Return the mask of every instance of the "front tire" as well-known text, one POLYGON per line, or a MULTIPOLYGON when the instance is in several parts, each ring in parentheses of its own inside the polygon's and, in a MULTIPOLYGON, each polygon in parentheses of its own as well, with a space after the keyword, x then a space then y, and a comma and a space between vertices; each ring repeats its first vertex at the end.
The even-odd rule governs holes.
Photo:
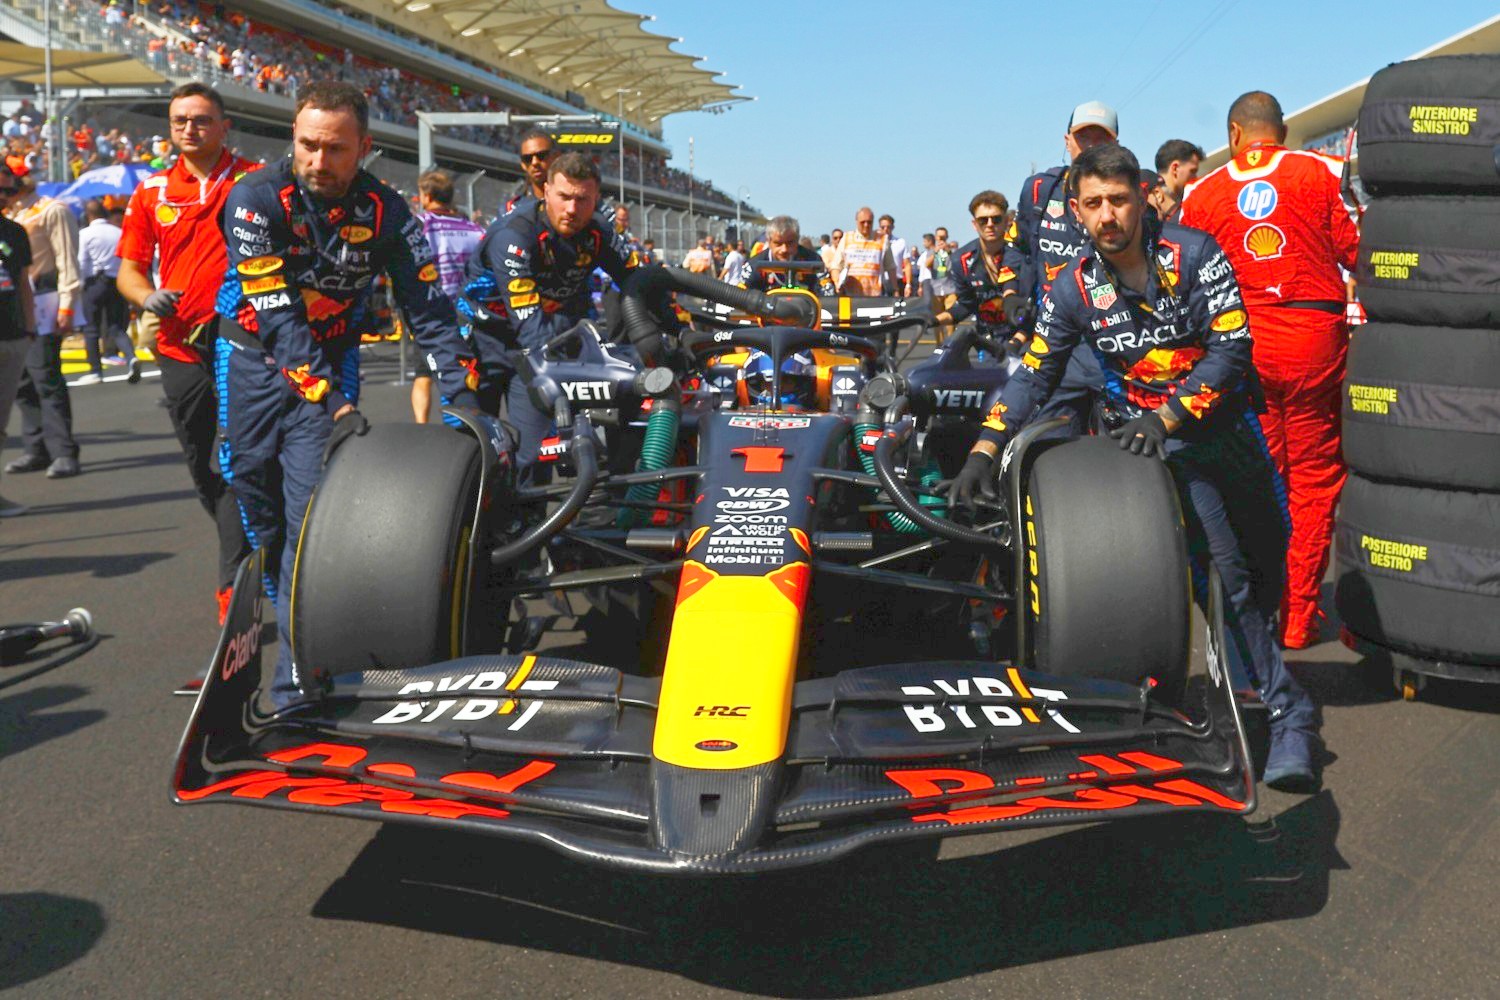
POLYGON ((467 558, 480 481, 480 450, 474 438, 437 425, 378 424, 366 436, 350 438, 334 453, 308 510, 294 571, 291 600, 292 644, 299 668, 317 677, 373 669, 403 669, 454 658, 464 653, 463 621, 476 576, 467 558))
POLYGON ((1029 628, 1035 669, 1055 676, 1104 678, 1137 685, 1154 678, 1158 695, 1169 704, 1181 703, 1190 657, 1190 589, 1185 526, 1177 493, 1165 463, 1129 454, 1110 439, 1092 437, 1073 440, 1044 451, 1033 463, 1023 501, 1023 523, 1019 543, 1027 546, 1028 580, 1021 599, 1029 628))

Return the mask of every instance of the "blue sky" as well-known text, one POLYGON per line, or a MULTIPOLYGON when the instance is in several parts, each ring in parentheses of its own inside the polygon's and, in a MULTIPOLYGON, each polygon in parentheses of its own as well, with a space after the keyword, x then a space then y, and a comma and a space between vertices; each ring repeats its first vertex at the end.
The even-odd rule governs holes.
POLYGON ((962 242, 972 237, 965 208, 972 193, 995 187, 1013 200, 1029 170, 1062 162, 1062 134, 1072 108, 1085 100, 1101 99, 1119 111, 1122 141, 1147 162, 1166 138, 1187 138, 1210 150, 1225 143, 1223 118, 1232 99, 1250 89, 1268 89, 1289 113, 1496 14, 1496 5, 1472 0, 1343 3, 1217 0, 1052 4, 790 0, 724 4, 701 0, 613 0, 619 7, 658 17, 646 30, 685 39, 675 49, 705 57, 704 64, 758 99, 721 115, 685 112, 665 119, 665 137, 674 149, 673 165, 687 169, 689 136, 696 139, 696 172, 732 194, 743 184, 749 201, 767 213, 798 216, 805 234, 850 227, 861 203, 896 216, 898 233, 911 238, 942 223, 962 242), (1071 21, 1065 10, 1088 10, 1071 21))

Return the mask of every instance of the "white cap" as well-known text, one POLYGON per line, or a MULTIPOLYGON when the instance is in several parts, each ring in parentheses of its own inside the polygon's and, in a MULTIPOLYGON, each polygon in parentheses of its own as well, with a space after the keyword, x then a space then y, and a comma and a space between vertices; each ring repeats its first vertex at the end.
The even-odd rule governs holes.
POLYGON ((1099 126, 1106 130, 1114 137, 1118 138, 1119 133, 1117 113, 1111 108, 1099 101, 1090 101, 1079 105, 1074 110, 1070 118, 1068 129, 1070 135, 1087 126, 1099 126))

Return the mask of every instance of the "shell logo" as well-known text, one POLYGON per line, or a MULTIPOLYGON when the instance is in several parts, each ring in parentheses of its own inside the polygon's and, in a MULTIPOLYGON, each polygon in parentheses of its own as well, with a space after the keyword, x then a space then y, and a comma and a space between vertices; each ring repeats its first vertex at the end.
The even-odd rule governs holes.
POLYGON ((164 225, 170 225, 176 222, 180 214, 178 209, 174 206, 166 204, 160 204, 156 207, 155 214, 157 221, 164 225))
POLYGON ((1257 262, 1281 258, 1286 240, 1282 231, 1274 225, 1263 223, 1255 226, 1248 230, 1244 238, 1244 248, 1257 262))

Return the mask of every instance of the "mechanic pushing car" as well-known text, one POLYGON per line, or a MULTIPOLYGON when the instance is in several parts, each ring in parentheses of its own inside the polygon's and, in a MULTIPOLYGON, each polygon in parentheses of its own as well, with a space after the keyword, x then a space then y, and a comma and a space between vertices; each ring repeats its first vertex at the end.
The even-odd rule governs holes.
MULTIPOLYGON (((288 593, 304 515, 327 458, 343 439, 368 432, 368 423, 355 407, 359 388, 359 335, 376 273, 386 272, 411 330, 447 398, 458 405, 476 406, 477 368, 460 338, 452 304, 443 294, 428 242, 402 196, 359 167, 371 145, 366 98, 358 89, 342 83, 316 82, 301 90, 293 124, 293 158, 246 176, 229 191, 222 218, 229 265, 217 302, 221 318, 215 368, 223 430, 219 463, 238 500, 250 544, 267 550, 266 584, 285 632, 290 617, 278 598, 288 593)), ((279 702, 292 701, 297 692, 289 636, 283 635, 272 697, 279 702)))
POLYGON ((1227 115, 1231 160, 1189 188, 1182 210, 1183 223, 1209 232, 1221 241, 1245 287, 1245 298, 1255 331, 1254 362, 1267 398, 1267 414, 1262 418, 1271 452, 1289 489, 1292 530, 1281 624, 1283 643, 1290 648, 1304 648, 1318 641, 1319 593, 1327 565, 1337 502, 1347 475, 1341 451, 1342 388, 1349 334, 1345 316, 1345 284, 1339 270, 1353 271, 1360 236, 1341 197, 1342 161, 1314 152, 1284 148, 1287 130, 1280 105, 1271 94, 1255 91, 1239 96, 1227 115))
MULTIPOLYGON (((1073 162, 1071 202, 1091 240, 1060 274, 1043 300, 1035 334, 1022 361, 985 421, 979 438, 950 490, 953 504, 971 506, 974 492, 993 483, 996 462, 1009 438, 1041 408, 1078 349, 1096 355, 1105 374, 1102 404, 1111 435, 1133 453, 1164 458, 1173 473, 1187 516, 1195 595, 1204 604, 1210 559, 1225 587, 1232 660, 1244 666, 1271 712, 1271 746, 1264 779, 1274 788, 1309 792, 1317 787, 1315 755, 1318 743, 1315 706, 1284 665, 1272 629, 1281 594, 1288 529, 1284 494, 1251 403, 1255 393, 1249 324, 1229 260, 1209 235, 1169 223, 1156 228, 1139 189, 1139 165, 1131 151, 1112 143, 1088 149, 1073 162)), ((1121 600, 1142 581, 1123 581, 1121 600)), ((1107 516, 1109 496, 1100 495, 1101 516, 1107 516)))
MULTIPOLYGON (((1024 183, 1007 236, 999 283, 1006 286, 1000 303, 1006 320, 1019 329, 1026 330, 1054 280, 1088 243, 1088 234, 1069 207, 1070 167, 1056 166, 1032 176, 1024 183)), ((1073 433, 1083 433, 1092 399, 1102 389, 1103 377, 1094 358, 1085 352, 1078 352, 1041 416, 1069 415, 1073 433)), ((1083 152, 1100 144, 1117 142, 1119 132, 1117 112, 1100 102, 1092 101, 1077 106, 1070 117, 1063 141, 1070 164, 1083 152)))
MULTIPOLYGON (((1004 195, 992 190, 985 190, 974 196, 969 203, 970 219, 978 237, 959 249, 953 263, 953 276, 957 284, 957 301, 952 308, 936 315, 933 320, 940 324, 953 324, 974 315, 981 334, 987 336, 1009 336, 1012 316, 1007 316, 1003 302, 1007 284, 1014 280, 1015 274, 1004 266, 1003 259, 1006 247, 1007 217, 1009 204, 1004 195)), ((1015 335, 1024 343, 1024 333, 1015 335)), ((1012 302, 1022 302, 1018 296, 1012 302)))
POLYGON ((822 257, 818 252, 800 245, 800 225, 797 219, 786 215, 774 216, 766 225, 766 246, 748 260, 738 282, 745 287, 762 291, 786 287, 802 287, 821 297, 834 297, 836 293, 831 279, 826 270, 811 272, 790 272, 761 269, 760 264, 797 261, 822 264, 822 257))
POLYGON ((466 278, 459 309, 469 323, 485 379, 480 402, 485 412, 498 416, 500 399, 506 399, 507 418, 518 432, 518 471, 520 482, 527 485, 546 473, 536 468, 538 453, 553 418, 538 411, 508 354, 519 349, 538 348, 588 315, 591 304, 589 279, 595 268, 601 268, 618 283, 644 262, 640 254, 629 249, 624 235, 616 232, 608 219, 596 215, 600 183, 600 172, 583 153, 562 153, 550 164, 541 201, 523 202, 516 210, 493 224, 466 266, 466 278))

